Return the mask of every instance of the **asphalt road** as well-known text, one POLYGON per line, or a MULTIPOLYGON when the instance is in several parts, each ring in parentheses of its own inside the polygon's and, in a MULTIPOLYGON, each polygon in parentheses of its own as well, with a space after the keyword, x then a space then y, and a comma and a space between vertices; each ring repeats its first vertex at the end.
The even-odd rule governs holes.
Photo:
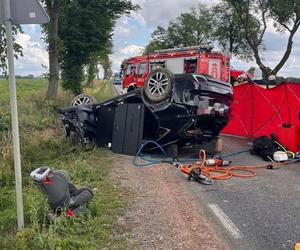
MULTIPOLYGON (((257 171, 257 177, 245 179, 238 178, 234 178, 224 181, 217 181, 211 186, 205 186, 192 182, 187 184, 206 212, 206 216, 215 227, 232 249, 269 250, 294 249, 295 243, 300 242, 300 163, 284 166, 279 169, 273 170, 262 169, 257 171)), ((223 154, 227 154, 251 148, 246 140, 230 137, 223 137, 223 154)), ((232 161, 232 165, 259 165, 267 163, 259 158, 247 152, 241 154, 225 158, 232 161)), ((115 95, 121 92, 120 86, 115 86, 115 95)))
POLYGON ((116 95, 120 95, 126 92, 123 90, 121 85, 113 85, 113 89, 115 97, 116 95))
MULTIPOLYGON (((197 183, 189 183, 191 190, 198 198, 200 202, 205 208, 208 217, 218 230, 230 244, 232 249, 251 249, 255 250, 284 249, 294 249, 294 244, 300 241, 300 163, 284 166, 279 169, 273 170, 262 169, 257 171, 257 177, 246 179, 235 178, 224 181, 217 181, 211 186, 204 186, 197 183)), ((241 139, 229 137, 223 137, 223 154, 239 151, 249 148, 247 141, 241 139)), ((244 153, 234 156, 226 158, 233 161, 232 165, 253 165, 266 163, 259 158, 248 153, 244 153)))

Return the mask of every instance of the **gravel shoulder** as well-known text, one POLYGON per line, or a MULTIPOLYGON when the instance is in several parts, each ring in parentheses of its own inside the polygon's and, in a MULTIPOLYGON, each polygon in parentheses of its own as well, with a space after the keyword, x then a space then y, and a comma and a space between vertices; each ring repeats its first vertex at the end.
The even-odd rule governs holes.
POLYGON ((115 155, 113 173, 117 180, 119 185, 126 190, 131 198, 130 205, 128 209, 123 216, 119 218, 119 233, 125 233, 129 231, 132 237, 132 245, 137 249, 229 249, 228 245, 223 241, 221 236, 208 220, 205 215, 205 211, 201 209, 198 199, 194 195, 189 189, 190 184, 175 168, 170 165, 164 164, 156 165, 149 167, 140 168, 132 166, 132 157, 121 155, 115 155))

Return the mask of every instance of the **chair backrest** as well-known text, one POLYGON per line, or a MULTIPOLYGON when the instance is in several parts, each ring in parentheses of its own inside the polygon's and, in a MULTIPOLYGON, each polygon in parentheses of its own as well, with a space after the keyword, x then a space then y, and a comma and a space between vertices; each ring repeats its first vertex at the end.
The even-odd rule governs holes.
POLYGON ((68 207, 70 200, 70 196, 68 180, 67 176, 62 172, 61 171, 55 172, 55 171, 50 175, 48 176, 47 180, 40 182, 35 182, 35 183, 46 197, 51 208, 54 209, 68 207))

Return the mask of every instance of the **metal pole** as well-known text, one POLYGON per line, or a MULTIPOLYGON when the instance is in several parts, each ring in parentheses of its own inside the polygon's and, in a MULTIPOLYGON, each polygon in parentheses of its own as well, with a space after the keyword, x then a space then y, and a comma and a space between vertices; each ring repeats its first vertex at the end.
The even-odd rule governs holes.
POLYGON ((15 77, 14 56, 13 45, 12 22, 10 6, 10 0, 4 0, 4 12, 6 33, 7 51, 8 69, 9 75, 10 97, 11 108, 12 126, 13 145, 15 172, 16 196, 17 212, 18 230, 20 231, 24 229, 23 201, 22 192, 22 183, 21 168, 20 151, 19 138, 18 115, 17 108, 16 85, 15 77))

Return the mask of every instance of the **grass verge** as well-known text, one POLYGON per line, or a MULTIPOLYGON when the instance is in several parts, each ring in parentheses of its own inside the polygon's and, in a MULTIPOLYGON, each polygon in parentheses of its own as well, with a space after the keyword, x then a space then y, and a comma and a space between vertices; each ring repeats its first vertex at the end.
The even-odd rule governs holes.
MULTIPOLYGON (((24 231, 16 233, 16 219, 13 162, 12 158, 11 133, 8 90, 6 81, 0 81, 0 159, 0 168, 0 249, 122 249, 126 248, 127 238, 115 234, 116 219, 126 206, 127 202, 119 189, 108 180, 113 154, 103 149, 95 149, 89 152, 69 151, 68 143, 64 138, 56 111, 59 106, 65 106, 69 104, 72 96, 60 91, 59 97, 56 102, 48 102, 43 99, 47 86, 46 82, 38 80, 23 80, 17 83, 18 89, 18 99, 21 147, 25 222, 26 226, 24 231), (77 186, 90 186, 95 195, 90 205, 90 213, 85 216, 73 219, 63 218, 52 224, 47 221, 46 214, 48 207, 44 197, 33 185, 28 174, 35 168, 44 165, 49 166, 54 169, 62 169, 68 172, 73 183, 77 186)), ((99 102, 112 96, 112 84, 108 81, 96 83, 96 90, 86 89, 87 93, 95 95, 99 102)))

